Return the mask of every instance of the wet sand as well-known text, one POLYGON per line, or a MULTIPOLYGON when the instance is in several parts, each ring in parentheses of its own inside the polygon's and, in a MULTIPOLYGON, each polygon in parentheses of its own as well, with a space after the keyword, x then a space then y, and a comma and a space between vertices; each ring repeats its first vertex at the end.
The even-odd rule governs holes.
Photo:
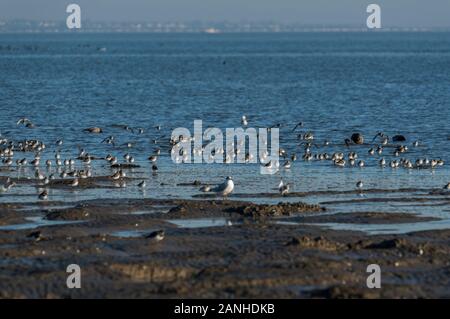
POLYGON ((277 298, 417 298, 450 297, 450 230, 418 232, 404 235, 368 235, 362 232, 336 231, 310 224, 349 222, 379 224, 420 222, 433 219, 404 213, 361 212, 329 215, 324 207, 302 203, 271 205, 262 205, 230 200, 183 200, 122 199, 118 200, 94 200, 75 203, 41 202, 33 204, 0 204, 0 297, 6 298, 277 298), (382 271, 382 289, 369 289, 366 285, 366 267, 373 263, 379 264, 382 271), (68 289, 66 285, 66 267, 70 264, 79 264, 82 272, 82 289, 68 289), (165 239, 160 242, 145 238, 146 234, 159 229, 165 229, 165 239), (12 225, 25 224, 26 229, 1 229, 12 225), (40 222, 42 226, 33 229, 40 222))

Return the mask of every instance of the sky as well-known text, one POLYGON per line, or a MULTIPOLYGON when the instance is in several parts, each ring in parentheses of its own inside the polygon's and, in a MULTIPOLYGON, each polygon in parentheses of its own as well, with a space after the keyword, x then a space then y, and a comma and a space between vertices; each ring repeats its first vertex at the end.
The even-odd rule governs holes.
POLYGON ((413 27, 450 27, 450 0, 277 0, 68 0, 0 0, 0 20, 24 19, 29 20, 65 20, 67 16, 65 9, 68 4, 73 3, 80 5, 82 12, 82 18, 94 21, 147 22, 160 21, 229 21, 233 22, 248 21, 254 22, 261 21, 268 21, 309 25, 365 25, 367 16, 366 7, 371 3, 380 4, 382 11, 382 22, 384 26, 413 27))

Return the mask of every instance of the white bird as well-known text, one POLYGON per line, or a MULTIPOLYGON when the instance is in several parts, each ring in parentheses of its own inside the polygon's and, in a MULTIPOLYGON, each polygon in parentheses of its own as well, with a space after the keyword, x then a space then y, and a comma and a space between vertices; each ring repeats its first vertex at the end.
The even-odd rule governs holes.
POLYGON ((290 169, 291 167, 291 163, 288 159, 283 165, 284 168, 286 169, 290 169))
POLYGON ((202 186, 200 189, 200 191, 205 192, 209 192, 211 191, 211 187, 208 185, 204 185, 206 186, 202 186))
POLYGON ((356 187, 360 190, 362 190, 363 186, 363 182, 362 181, 358 181, 356 184, 356 187))
POLYGON ((36 167, 39 166, 39 162, 40 162, 38 158, 36 158, 30 162, 31 164, 32 165, 36 167))
POLYGON ((116 180, 120 179, 121 176, 120 171, 115 172, 113 175, 109 176, 114 180, 116 180))
POLYGON ((74 187, 78 186, 79 182, 78 178, 77 178, 73 179, 73 180, 70 184, 70 186, 74 187))
POLYGON ((218 194, 216 195, 221 195, 222 197, 226 197, 233 192, 234 188, 234 183, 231 177, 228 176, 224 182, 213 189, 211 190, 216 193, 218 194))
POLYGON ((111 159, 109 161, 110 165, 115 165, 116 164, 118 160, 117 161, 117 157, 111 157, 111 159))
POLYGON ((279 185, 278 186, 279 191, 284 185, 283 179, 280 179, 279 185))
POLYGON ((241 122, 243 126, 247 126, 248 125, 248 121, 245 115, 243 115, 241 119, 241 122))
POLYGON ((36 169, 35 174, 36 179, 40 180, 44 180, 45 179, 45 175, 43 175, 38 169, 37 171, 36 169))
POLYGON ((334 161, 334 164, 337 166, 341 167, 345 167, 346 161, 342 159, 341 159, 334 161))
POLYGON ((9 191, 12 187, 16 185, 14 182, 11 182, 10 178, 8 178, 5 183, 5 184, 0 186, 0 193, 3 193, 9 191))
POLYGON ((279 191, 282 196, 284 196, 289 193, 290 188, 289 184, 287 184, 283 185, 283 186, 279 188, 279 191))

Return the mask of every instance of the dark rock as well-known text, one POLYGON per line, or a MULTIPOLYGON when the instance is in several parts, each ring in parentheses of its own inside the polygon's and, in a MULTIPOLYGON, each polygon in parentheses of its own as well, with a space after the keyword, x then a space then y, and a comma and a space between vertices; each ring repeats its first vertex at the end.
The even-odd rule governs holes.
POLYGON ((186 213, 187 209, 183 205, 179 205, 179 206, 174 207, 170 209, 168 213, 170 214, 171 213, 186 213))
POLYGON ((406 137, 402 135, 395 135, 394 137, 393 135, 392 141, 395 142, 404 142, 406 141, 406 137))
POLYGON ((321 207, 317 205, 311 205, 300 202, 295 203, 280 203, 276 205, 250 205, 239 207, 236 211, 244 216, 253 217, 282 216, 290 216, 291 214, 305 212, 315 212, 322 211, 321 207))
POLYGON ((392 239, 384 240, 378 243, 373 243, 366 246, 366 248, 371 249, 388 249, 399 248, 403 246, 405 246, 406 242, 404 239, 400 239, 394 238, 396 239, 392 239))
POLYGON ((351 140, 354 142, 352 143, 358 144, 360 145, 364 143, 364 138, 362 134, 358 133, 354 133, 353 135, 352 133, 351 140))
POLYGON ((334 241, 330 241, 322 236, 320 236, 313 238, 306 236, 300 237, 294 237, 285 245, 290 246, 298 246, 311 249, 311 248, 330 251, 335 251, 339 249, 345 249, 346 246, 334 241))

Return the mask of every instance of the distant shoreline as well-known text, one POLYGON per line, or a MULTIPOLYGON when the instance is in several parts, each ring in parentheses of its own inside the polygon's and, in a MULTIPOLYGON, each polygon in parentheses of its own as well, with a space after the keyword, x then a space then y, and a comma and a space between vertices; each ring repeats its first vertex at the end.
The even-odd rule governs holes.
POLYGON ((314 33, 446 33, 450 32, 450 29, 444 29, 440 30, 436 29, 401 29, 379 30, 364 30, 360 29, 340 30, 331 30, 326 29, 322 30, 314 30, 292 31, 281 31, 277 32, 267 31, 228 31, 213 33, 209 33, 201 31, 160 32, 156 31, 144 31, 128 30, 124 31, 110 30, 81 30, 74 31, 70 30, 56 30, 58 31, 38 30, 28 31, 24 30, 10 31, 12 30, 4 31, 0 31, 0 34, 81 34, 154 34, 201 34, 215 36, 227 34, 291 34, 314 33))
POLYGON ((82 29, 72 30, 67 29, 65 21, 9 20, 0 20, 0 33, 113 33, 185 33, 189 34, 194 33, 216 34, 239 33, 310 33, 333 32, 339 33, 352 32, 450 32, 450 27, 446 26, 435 26, 431 27, 419 26, 408 27, 402 26, 384 26, 380 29, 368 29, 365 24, 357 25, 305 25, 293 23, 279 23, 270 21, 252 22, 203 21, 179 22, 138 21, 134 22, 124 22, 112 21, 108 22, 84 21, 81 28, 82 29))

